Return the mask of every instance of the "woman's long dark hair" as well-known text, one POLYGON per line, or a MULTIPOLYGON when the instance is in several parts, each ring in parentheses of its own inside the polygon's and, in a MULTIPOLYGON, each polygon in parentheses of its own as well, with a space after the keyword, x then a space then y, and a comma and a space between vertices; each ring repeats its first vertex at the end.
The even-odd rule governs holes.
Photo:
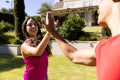
MULTIPOLYGON (((28 39, 30 37, 29 34, 27 33, 26 27, 28 26, 26 24, 27 24, 27 22, 29 19, 33 19, 37 25, 38 27, 38 33, 37 33, 37 36, 39 40, 42 40, 43 38, 40 28, 36 20, 33 17, 28 17, 24 20, 24 22, 22 23, 22 31, 25 38, 25 39, 28 39)), ((50 49, 50 46, 48 44, 46 48, 47 51, 49 56, 52 55, 52 53, 50 49)), ((30 42, 31 45, 34 45, 34 43, 32 39, 30 42)), ((35 44, 37 44, 36 42, 35 44)), ((35 47, 35 46, 32 46, 35 47)), ((37 46, 37 45, 36 45, 37 46)))

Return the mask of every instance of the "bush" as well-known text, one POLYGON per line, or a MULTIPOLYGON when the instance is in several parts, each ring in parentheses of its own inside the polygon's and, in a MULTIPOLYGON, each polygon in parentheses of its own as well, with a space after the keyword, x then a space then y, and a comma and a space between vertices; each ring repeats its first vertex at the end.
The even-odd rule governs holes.
POLYGON ((85 26, 85 22, 80 18, 81 17, 75 14, 71 13, 70 13, 67 18, 67 20, 63 22, 62 26, 58 29, 58 31, 62 36, 64 38, 70 40, 78 40, 81 35, 82 37, 83 31, 82 30, 85 26))
POLYGON ((10 43, 13 44, 22 44, 23 42, 23 40, 22 40, 17 37, 17 38, 10 39, 10 43))
POLYGON ((90 41, 97 41, 101 39, 102 38, 99 34, 95 33, 93 34, 91 34, 90 39, 90 41))
POLYGON ((14 26, 7 22, 1 21, 0 24, 0 44, 18 44, 22 43, 22 40, 19 39, 15 37, 14 28, 14 26))
POLYGON ((4 22, 7 22, 13 25, 14 25, 14 15, 13 14, 3 13, 0 12, 0 23, 3 19, 4 22))
POLYGON ((106 37, 110 37, 111 36, 111 32, 109 28, 107 27, 103 27, 102 30, 102 36, 108 38, 106 37))
POLYGON ((14 29, 13 25, 11 25, 11 24, 7 22, 1 21, 0 24, 0 44, 10 44, 9 40, 15 38, 14 36, 7 34, 7 35, 4 33, 9 32, 11 31, 12 33, 14 29))
POLYGON ((0 34, 0 44, 9 44, 12 43, 8 40, 12 39, 15 39, 15 37, 10 35, 0 34))
POLYGON ((40 16, 33 16, 33 17, 37 22, 40 28, 42 28, 41 20, 40 16))
POLYGON ((11 24, 7 22, 1 21, 0 24, 0 33, 8 32, 9 31, 13 31, 14 30, 14 26, 11 24))
POLYGON ((84 33, 84 35, 82 36, 80 36, 79 40, 82 41, 97 41, 102 39, 102 37, 97 33, 84 33))
POLYGON ((3 33, 5 34, 0 34, 0 44, 20 44, 24 42, 20 39, 11 34, 9 34, 3 33))

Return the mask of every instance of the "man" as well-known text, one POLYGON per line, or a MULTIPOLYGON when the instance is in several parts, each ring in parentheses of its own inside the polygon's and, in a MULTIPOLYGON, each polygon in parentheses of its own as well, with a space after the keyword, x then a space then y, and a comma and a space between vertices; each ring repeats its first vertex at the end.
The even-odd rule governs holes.
POLYGON ((101 26, 108 26, 110 28, 112 35, 109 39, 101 40, 95 47, 93 52, 85 53, 82 52, 66 42, 57 32, 54 28, 54 18, 51 12, 47 12, 49 24, 53 25, 50 27, 46 27, 46 28, 55 38, 55 39, 59 45, 59 46, 67 58, 71 60, 71 62, 78 64, 81 64, 89 66, 96 66, 97 70, 97 74, 98 80, 120 80, 120 48, 119 50, 120 42, 120 2, 119 2, 120 0, 101 0, 99 6, 98 15, 99 13, 98 20, 98 24, 101 26))

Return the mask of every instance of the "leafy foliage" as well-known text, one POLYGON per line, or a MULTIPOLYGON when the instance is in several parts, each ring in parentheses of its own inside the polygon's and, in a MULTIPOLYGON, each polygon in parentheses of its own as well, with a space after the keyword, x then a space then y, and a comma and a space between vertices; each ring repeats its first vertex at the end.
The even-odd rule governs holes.
POLYGON ((1 8, 0 12, 5 13, 13 14, 14 12, 14 10, 12 9, 1 8))
POLYGON ((16 37, 15 37, 14 33, 15 35, 14 30, 14 26, 11 24, 7 22, 1 21, 0 24, 0 44, 21 44, 22 42, 22 40, 16 37))
POLYGON ((73 13, 70 13, 67 18, 67 20, 63 22, 62 26, 58 29, 59 33, 65 38, 69 40, 78 40, 79 38, 83 33, 82 29, 85 27, 85 22, 80 18, 81 17, 73 13))
POLYGON ((14 25, 14 16, 15 15, 4 12, 0 12, 0 23, 2 21, 10 23, 10 24, 14 25))
POLYGON ((5 35, 6 32, 11 31, 14 29, 13 25, 11 25, 11 24, 7 22, 1 21, 0 24, 0 44, 4 44, 4 43, 8 44, 9 43, 9 39, 13 37, 9 36, 5 35))
POLYGON ((24 39, 24 37, 22 35, 22 31, 21 27, 23 22, 25 18, 25 13, 24 9, 25 11, 24 0, 14 0, 14 13, 15 27, 15 32, 16 36, 20 38, 20 39, 24 39))
POLYGON ((40 27, 41 29, 42 27, 41 20, 40 16, 33 16, 33 17, 37 22, 40 27))
POLYGON ((111 32, 109 28, 107 27, 103 27, 102 30, 102 36, 105 37, 110 37, 111 36, 111 32))
POLYGON ((38 15, 39 13, 41 17, 45 17, 46 12, 50 10, 51 10, 52 6, 50 3, 44 2, 46 3, 42 3, 41 8, 39 10, 38 15))
POLYGON ((13 31, 14 30, 14 26, 7 22, 1 21, 0 24, 0 33, 8 32, 9 31, 13 31))

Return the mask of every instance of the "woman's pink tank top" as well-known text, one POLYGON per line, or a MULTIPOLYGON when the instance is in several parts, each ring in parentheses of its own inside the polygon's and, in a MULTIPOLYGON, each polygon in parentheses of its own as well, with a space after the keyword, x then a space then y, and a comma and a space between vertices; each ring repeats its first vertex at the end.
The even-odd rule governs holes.
MULTIPOLYGON (((45 50, 41 56, 31 56, 23 59, 26 66, 26 70, 25 70, 23 79, 26 80, 45 80, 43 79, 47 77, 48 62, 48 54, 46 50, 45 50)), ((25 42, 26 44, 26 41, 25 42)))

